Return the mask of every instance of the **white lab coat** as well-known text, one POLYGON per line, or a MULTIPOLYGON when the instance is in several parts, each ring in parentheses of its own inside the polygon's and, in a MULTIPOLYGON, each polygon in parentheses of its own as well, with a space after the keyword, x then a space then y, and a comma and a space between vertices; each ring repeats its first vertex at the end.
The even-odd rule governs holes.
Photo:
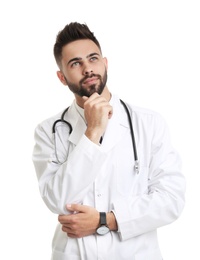
POLYGON ((66 203, 80 203, 94 207, 99 211, 109 212, 113 211, 116 217, 118 225, 118 232, 110 232, 103 236, 93 235, 78 239, 69 238, 62 230, 59 223, 56 229, 52 245, 52 260, 93 260, 97 259, 108 260, 162 260, 157 238, 157 228, 168 224, 179 218, 184 206, 185 180, 180 171, 181 163, 178 155, 171 145, 168 130, 164 120, 159 114, 145 109, 129 106, 131 114, 140 165, 140 174, 135 174, 134 169, 134 159, 129 126, 126 113, 117 96, 113 96, 111 102, 113 109, 113 115, 108 124, 101 147, 95 144, 84 135, 86 124, 73 103, 64 118, 71 123, 73 130, 70 136, 66 127, 58 125, 57 150, 60 161, 65 160, 66 154, 69 154, 66 162, 61 165, 56 163, 55 150, 52 134, 52 126, 55 120, 59 118, 60 114, 43 122, 35 129, 35 145, 33 155, 33 159, 39 183, 41 195, 48 208, 56 214, 67 214, 66 203))

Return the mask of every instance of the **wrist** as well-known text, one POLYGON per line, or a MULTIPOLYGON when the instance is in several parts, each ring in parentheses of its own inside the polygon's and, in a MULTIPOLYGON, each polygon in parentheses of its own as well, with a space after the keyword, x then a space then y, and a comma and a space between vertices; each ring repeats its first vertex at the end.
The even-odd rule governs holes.
POLYGON ((99 213, 100 217, 100 221, 99 226, 96 231, 98 235, 103 235, 107 234, 110 230, 107 224, 107 217, 105 212, 101 212, 99 213))
POLYGON ((99 225, 97 229, 96 230, 97 234, 101 235, 105 235, 106 234, 110 231, 117 231, 118 229, 116 219, 114 213, 112 212, 104 213, 106 212, 100 212, 99 215, 99 225))
POLYGON ((99 141, 101 137, 101 134, 95 131, 88 129, 87 129, 85 133, 85 136, 89 139, 96 144, 99 144, 99 141))
POLYGON ((109 212, 106 214, 107 224, 108 226, 111 231, 116 231, 118 230, 117 223, 115 216, 113 212, 109 212))

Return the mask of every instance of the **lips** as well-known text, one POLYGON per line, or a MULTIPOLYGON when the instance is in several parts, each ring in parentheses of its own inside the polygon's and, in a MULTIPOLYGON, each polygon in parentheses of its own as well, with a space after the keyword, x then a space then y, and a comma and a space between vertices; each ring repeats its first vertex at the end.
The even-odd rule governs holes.
POLYGON ((88 78, 82 82, 84 83, 82 84, 92 84, 96 83, 96 82, 98 79, 98 77, 90 77, 92 78, 88 78))

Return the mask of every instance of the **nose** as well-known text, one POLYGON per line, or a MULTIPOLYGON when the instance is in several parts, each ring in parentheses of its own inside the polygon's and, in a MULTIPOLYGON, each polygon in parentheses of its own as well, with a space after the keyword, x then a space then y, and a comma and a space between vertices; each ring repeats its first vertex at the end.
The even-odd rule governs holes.
POLYGON ((89 64, 85 64, 83 71, 84 76, 88 76, 93 73, 93 70, 89 64))

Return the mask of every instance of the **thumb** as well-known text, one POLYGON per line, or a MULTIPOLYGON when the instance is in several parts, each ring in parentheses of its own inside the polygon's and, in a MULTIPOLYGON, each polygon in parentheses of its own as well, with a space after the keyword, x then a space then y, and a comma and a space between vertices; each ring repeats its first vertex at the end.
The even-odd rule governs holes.
POLYGON ((88 99, 88 97, 86 96, 82 96, 82 99, 85 101, 89 100, 88 99))

